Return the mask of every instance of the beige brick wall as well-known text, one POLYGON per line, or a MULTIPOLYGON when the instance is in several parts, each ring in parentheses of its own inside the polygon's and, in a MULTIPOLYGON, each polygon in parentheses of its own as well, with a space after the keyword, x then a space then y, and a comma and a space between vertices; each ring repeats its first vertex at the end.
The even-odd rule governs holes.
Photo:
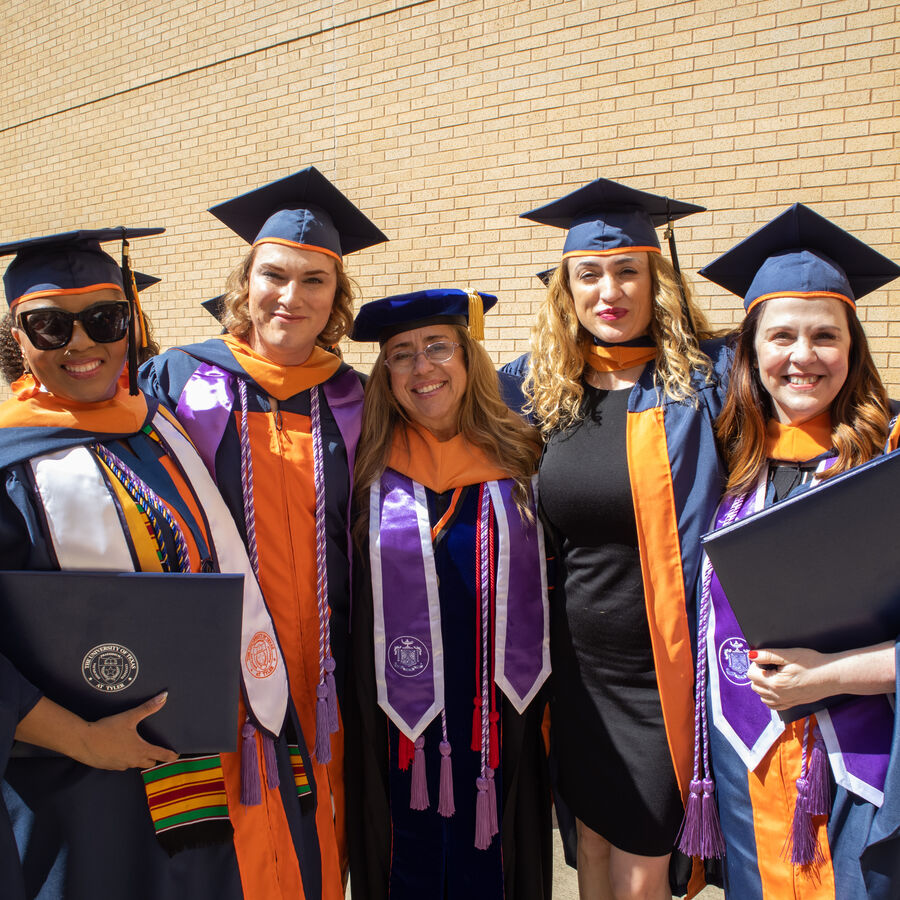
MULTIPOLYGON (((163 224, 168 232, 134 245, 136 266, 165 279, 145 297, 164 345, 192 341, 217 332, 198 302, 219 292, 245 245, 204 211, 210 204, 314 163, 380 225, 392 241, 346 260, 364 299, 427 286, 473 285, 500 295, 501 305, 487 320, 487 346, 498 362, 522 353, 541 290, 532 274, 558 260, 563 233, 517 220, 517 214, 601 175, 710 207, 677 228, 683 267, 694 271, 793 201, 804 201, 895 259, 900 259, 897 126, 900 13, 894 0, 665 0, 427 0, 304 4, 250 0, 31 1, 0 22, 0 184, 0 241, 80 226, 163 224)), ((870 295, 859 310, 887 383, 900 396, 900 286, 870 295)), ((704 281, 697 292, 717 325, 738 320, 738 301, 704 281)), ((347 346, 346 358, 365 369, 372 358, 371 346, 347 346)))

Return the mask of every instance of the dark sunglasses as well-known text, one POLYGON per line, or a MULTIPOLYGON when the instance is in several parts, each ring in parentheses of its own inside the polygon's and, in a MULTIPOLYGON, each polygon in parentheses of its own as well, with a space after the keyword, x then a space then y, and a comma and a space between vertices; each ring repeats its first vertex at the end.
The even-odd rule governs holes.
POLYGON ((97 343, 112 343, 123 339, 127 334, 130 318, 129 304, 124 301, 107 301, 94 304, 77 313, 51 307, 39 308, 19 314, 17 324, 25 333, 35 348, 41 350, 61 349, 71 341, 75 322, 79 321, 90 339, 97 343))

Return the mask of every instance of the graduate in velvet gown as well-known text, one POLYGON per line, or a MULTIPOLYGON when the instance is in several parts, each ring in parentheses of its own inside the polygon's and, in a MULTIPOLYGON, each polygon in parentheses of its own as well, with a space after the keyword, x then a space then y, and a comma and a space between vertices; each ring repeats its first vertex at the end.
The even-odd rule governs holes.
MULTIPOLYGON (((726 895, 734 900, 851 900, 896 898, 900 879, 900 768, 894 704, 897 671, 895 642, 826 655, 806 648, 756 650, 748 646, 717 577, 705 559, 700 601, 697 711, 707 704, 712 771, 705 771, 706 732, 700 735, 694 771, 716 788, 724 848, 717 840, 713 807, 701 803, 689 814, 685 829, 695 837, 695 850, 724 856, 726 895), (814 714, 785 724, 777 711, 808 704, 820 706, 814 714), (819 702, 838 693, 860 696, 826 708, 819 702)), ((897 426, 855 310, 859 298, 900 275, 900 267, 804 205, 795 204, 700 272, 743 298, 745 310, 725 409, 717 426, 730 472, 727 491, 714 520, 718 527, 812 487, 897 445, 897 426)), ((855 564, 849 559, 809 559, 810 566, 855 564)))
MULTIPOLYGON (((4 766, 3 795, 17 844, 2 841, 3 872, 12 879, 20 857, 26 897, 269 898, 282 874, 297 870, 299 857, 307 858, 311 880, 320 880, 315 840, 310 840, 314 800, 302 808, 282 727, 289 714, 287 679, 273 627, 236 528, 204 464, 180 428, 123 373, 128 355, 131 374, 144 340, 135 322, 141 320, 129 267, 119 268, 98 243, 162 231, 116 229, 51 236, 2 246, 0 253, 17 253, 3 278, 12 314, 11 335, 22 351, 26 372, 13 386, 14 398, 0 406, 0 567, 7 569, 179 572, 224 571, 245 574, 241 658, 255 639, 265 639, 273 647, 266 679, 242 666, 245 703, 235 713, 235 736, 249 715, 269 746, 267 787, 259 798, 246 791, 239 752, 178 759, 173 751, 146 743, 135 728, 165 702, 163 694, 119 715, 89 723, 42 696, 5 667, 1 684, 5 728, 14 725, 16 738, 53 750, 58 755, 40 758, 14 755, 4 766)), ((259 772, 263 757, 244 759, 246 773, 259 772)), ((300 772, 306 749, 300 747, 296 757, 300 772)), ((311 791, 304 773, 301 793, 311 791)))
POLYGON ((724 485, 712 424, 720 410, 731 356, 725 341, 713 338, 676 263, 673 239, 666 259, 656 229, 703 209, 600 178, 523 216, 567 231, 559 265, 553 272, 531 336, 532 352, 500 370, 506 389, 516 376, 523 380, 525 407, 547 441, 540 465, 540 501, 556 545, 556 585, 551 606, 551 728, 556 792, 577 820, 574 830, 561 826, 569 852, 574 842, 581 900, 659 899, 703 887, 701 866, 673 853, 691 782, 693 599, 699 563, 699 542, 724 485))
POLYGON ((347 870, 342 713, 350 607, 349 507, 353 461, 362 410, 362 387, 359 376, 328 349, 346 334, 352 322, 353 287, 344 269, 344 255, 388 240, 375 225, 317 170, 311 167, 215 206, 211 211, 252 246, 230 278, 223 303, 225 334, 199 344, 175 348, 150 361, 141 371, 141 386, 173 411, 194 442, 215 479, 245 540, 286 657, 291 693, 307 743, 314 752, 313 773, 319 796, 316 818, 322 864, 322 896, 335 900, 344 896, 347 870))
POLYGON ((549 788, 541 725, 544 706, 541 687, 549 672, 547 593, 542 529, 536 519, 533 477, 539 452, 538 434, 507 409, 500 398, 493 365, 472 334, 497 298, 455 290, 427 290, 364 304, 355 323, 353 339, 379 342, 381 349, 368 383, 357 470, 358 534, 364 553, 357 570, 352 636, 354 709, 348 725, 348 801, 350 805, 352 890, 355 898, 451 900, 549 898, 551 875, 549 788))

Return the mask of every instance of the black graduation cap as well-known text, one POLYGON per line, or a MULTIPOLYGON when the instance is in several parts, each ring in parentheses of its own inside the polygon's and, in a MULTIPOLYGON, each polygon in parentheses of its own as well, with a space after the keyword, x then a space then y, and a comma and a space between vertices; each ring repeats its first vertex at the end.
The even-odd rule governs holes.
POLYGON ((704 207, 641 191, 604 178, 599 178, 558 199, 519 216, 543 224, 568 229, 562 257, 577 255, 609 255, 629 249, 660 253, 660 245, 655 228, 696 212, 704 211, 704 207))
POLYGON ((22 300, 37 296, 58 295, 80 290, 110 286, 125 291, 122 271, 118 263, 101 248, 100 243, 159 234, 164 232, 165 228, 110 228, 73 231, 15 241, 0 245, 0 256, 16 254, 3 277, 7 301, 11 307, 22 300))
POLYGON ((225 300, 226 294, 221 294, 217 296, 201 302, 201 306, 222 325, 225 313, 225 300))
POLYGON ((248 243, 275 242, 323 252, 340 259, 343 255, 387 241, 387 237, 315 167, 310 166, 291 175, 211 207, 209 211, 248 243))
POLYGON ((900 266, 802 203, 796 203, 699 271, 701 275, 743 298, 746 312, 764 299, 789 296, 812 297, 830 296, 843 300, 854 307, 857 299, 900 276, 900 266))
POLYGON ((483 338, 483 315, 497 303, 497 296, 470 290, 450 289, 428 289, 410 293, 391 296, 364 304, 360 309, 355 320, 351 338, 356 341, 377 341, 382 345, 395 334, 430 324, 456 324, 468 326, 478 340, 483 338), (482 325, 482 334, 478 334, 479 318, 482 325))
POLYGON ((553 267, 536 273, 536 276, 545 287, 549 286, 549 284, 556 267, 553 267))
POLYGON ((162 279, 142 272, 133 272, 136 287, 139 292, 141 292, 161 282, 162 279))

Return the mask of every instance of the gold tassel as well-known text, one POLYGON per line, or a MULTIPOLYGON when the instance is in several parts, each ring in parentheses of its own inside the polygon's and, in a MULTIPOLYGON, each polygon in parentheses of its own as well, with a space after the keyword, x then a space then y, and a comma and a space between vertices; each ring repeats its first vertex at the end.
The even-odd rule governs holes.
POLYGON ((469 303, 468 308, 468 325, 469 331, 474 340, 484 341, 484 310, 482 298, 478 292, 471 288, 467 289, 469 303))

